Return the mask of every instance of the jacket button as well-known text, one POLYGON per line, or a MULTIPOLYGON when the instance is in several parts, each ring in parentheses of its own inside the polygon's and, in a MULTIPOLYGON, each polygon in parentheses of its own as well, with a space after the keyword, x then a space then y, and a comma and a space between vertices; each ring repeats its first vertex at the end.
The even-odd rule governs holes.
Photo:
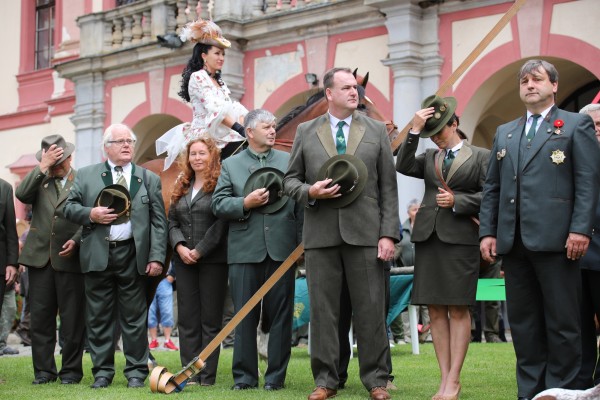
POLYGON ((269 227, 265 227, 265 231, 268 231, 269 229, 269 227))
POLYGON ((512 198, 510 201, 511 204, 514 204, 515 202, 514 198, 513 200, 512 198))
POLYGON ((109 241, 109 237, 105 237, 105 240, 108 241, 109 241))
POLYGON ((440 208, 436 206, 434 209, 436 211, 440 210, 438 209, 440 208))
POLYGON ((515 182, 517 180, 517 176, 514 176, 513 179, 515 182))

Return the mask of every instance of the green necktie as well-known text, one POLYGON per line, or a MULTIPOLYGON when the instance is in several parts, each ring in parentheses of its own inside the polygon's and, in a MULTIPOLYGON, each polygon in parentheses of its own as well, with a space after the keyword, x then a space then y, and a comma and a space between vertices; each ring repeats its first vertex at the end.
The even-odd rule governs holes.
POLYGON ((123 174, 123 168, 120 166, 115 166, 114 169, 117 175, 117 181, 116 183, 123 186, 128 189, 128 187, 126 179, 123 174))
POLYGON ((257 156, 259 160, 261 167, 265 167, 266 165, 266 154, 258 154, 257 156))
POLYGON ((447 155, 443 162, 443 169, 444 177, 446 176, 455 157, 455 153, 451 150, 447 150, 447 155))
POLYGON ((62 178, 54 178, 54 183, 56 190, 58 198, 59 198, 63 188, 62 183, 61 184, 62 178))
POLYGON ((337 153, 340 154, 345 154, 346 148, 346 142, 343 130, 343 126, 345 125, 345 121, 339 121, 337 125, 338 129, 336 133, 336 145, 337 153))
POLYGON ((531 141, 534 137, 536 133, 537 121, 541 116, 540 114, 536 114, 532 115, 533 120, 530 128, 526 136, 528 141, 531 141))

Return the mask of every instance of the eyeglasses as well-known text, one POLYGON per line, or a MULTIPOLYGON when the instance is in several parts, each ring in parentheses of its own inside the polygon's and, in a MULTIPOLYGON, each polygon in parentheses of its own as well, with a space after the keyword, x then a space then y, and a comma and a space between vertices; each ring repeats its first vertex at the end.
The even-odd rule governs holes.
POLYGON ((122 140, 110 141, 106 142, 110 144, 115 144, 119 146, 120 147, 124 146, 126 144, 130 146, 134 145, 136 142, 136 140, 130 139, 120 139, 122 140))

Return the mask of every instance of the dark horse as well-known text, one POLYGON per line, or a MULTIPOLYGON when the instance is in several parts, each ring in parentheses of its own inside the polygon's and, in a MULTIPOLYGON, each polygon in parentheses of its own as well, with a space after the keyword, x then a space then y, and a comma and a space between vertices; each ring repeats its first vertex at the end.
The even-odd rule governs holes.
MULTIPOLYGON (((327 101, 324 95, 324 91, 320 90, 317 94, 311 96, 305 104, 297 107, 280 120, 277 126, 277 136, 275 148, 285 151, 290 152, 298 125, 303 122, 313 119, 323 114, 327 111, 328 107, 327 101)), ((391 119, 386 119, 380 112, 375 105, 365 94, 368 81, 368 72, 363 78, 356 75, 356 69, 354 73, 360 86, 358 87, 360 101, 358 107, 359 111, 365 112, 368 117, 384 122, 387 127, 390 143, 399 133, 396 126, 391 119)), ((162 183, 162 192, 166 210, 168 214, 170 198, 177 177, 180 171, 178 163, 173 163, 168 170, 163 171, 164 161, 162 158, 145 162, 142 166, 159 175, 162 183)), ((147 296, 148 304, 152 302, 157 285, 166 273, 167 267, 163 271, 163 276, 150 278, 148 281, 148 287, 147 296)))

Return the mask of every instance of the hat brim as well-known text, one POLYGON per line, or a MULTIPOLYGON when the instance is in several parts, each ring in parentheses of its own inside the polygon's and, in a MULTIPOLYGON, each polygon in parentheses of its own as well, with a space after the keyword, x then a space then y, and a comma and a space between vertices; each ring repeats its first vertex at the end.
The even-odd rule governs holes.
MULTIPOLYGON (((457 106, 457 100, 453 97, 445 97, 444 100, 448 105, 448 112, 439 120, 437 125, 433 129, 428 129, 424 128, 420 133, 420 138, 428 138, 440 132, 443 128, 448 122, 454 114, 457 106)), ((422 107, 426 108, 427 106, 422 107)))
MULTIPOLYGON (((67 159, 73 152, 75 148, 74 144, 67 142, 66 141, 66 146, 63 150, 63 156, 57 161, 53 164, 53 166, 57 165, 61 163, 67 159)), ((36 159, 41 162, 42 154, 42 149, 40 149, 35 155, 36 159)))
POLYGON ((131 206, 131 199, 129 191, 123 186, 119 184, 113 184, 103 188, 98 195, 94 203, 95 207, 103 206, 100 202, 101 198, 108 192, 113 196, 116 194, 119 197, 124 200, 125 207, 121 210, 114 210, 118 216, 110 225, 118 225, 127 222, 129 219, 130 210, 131 206))
POLYGON ((344 159, 354 165, 358 172, 359 180, 352 192, 346 195, 334 198, 326 199, 320 199, 319 201, 322 205, 334 208, 342 208, 352 203, 362 192, 366 184, 368 177, 368 169, 362 160, 354 155, 346 154, 342 154, 331 157, 327 160, 320 169, 317 174, 317 181, 327 180, 326 173, 329 166, 338 160, 344 159))
MULTIPOLYGON (((272 172, 277 174, 283 181, 284 173, 278 169, 271 167, 262 167, 253 172, 248 178, 245 184, 243 189, 244 197, 253 191, 254 183, 258 178, 261 175, 267 172, 272 172)), ((289 199, 289 196, 282 196, 276 201, 270 204, 267 204, 253 209, 253 210, 263 214, 272 214, 276 212, 282 208, 286 204, 289 199)))

